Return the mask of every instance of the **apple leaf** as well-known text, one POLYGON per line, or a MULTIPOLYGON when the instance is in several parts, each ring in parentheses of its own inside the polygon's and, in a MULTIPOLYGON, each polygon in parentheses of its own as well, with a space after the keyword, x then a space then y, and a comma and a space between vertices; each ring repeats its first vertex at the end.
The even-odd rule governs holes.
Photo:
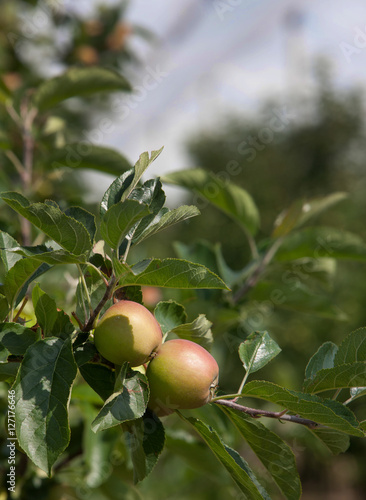
POLYGON ((252 373, 259 370, 268 363, 281 352, 281 350, 277 343, 272 339, 266 331, 262 332, 257 331, 250 334, 244 342, 239 345, 239 356, 247 373, 252 373))
POLYGON ((21 325, 17 323, 2 323, 0 326, 0 345, 7 349, 10 354, 17 355, 24 355, 29 346, 40 340, 41 336, 39 330, 35 331, 31 329, 21 325))
POLYGON ((63 338, 69 337, 74 332, 74 327, 70 320, 69 316, 63 311, 58 309, 54 300, 41 290, 40 286, 38 284, 33 288, 32 295, 32 300, 34 309, 38 323, 42 329, 45 337, 53 336, 63 338))
POLYGON ((120 175, 131 168, 131 166, 127 159, 117 151, 113 149, 93 144, 89 142, 72 143, 64 147, 56 149, 46 160, 53 168, 91 169, 116 176, 120 175))
POLYGON ((336 431, 333 429, 322 427, 318 427, 320 428, 311 429, 311 431, 326 447, 333 455, 337 455, 345 452, 348 448, 350 444, 350 437, 346 434, 336 431))
POLYGON ((348 335, 343 341, 340 345, 334 359, 334 365, 337 366, 341 364, 350 363, 361 361, 366 361, 366 328, 359 328, 348 335))
POLYGON ((212 204, 245 227, 251 234, 255 234, 259 227, 259 213, 254 201, 248 192, 238 185, 228 181, 224 182, 219 176, 200 168, 195 168, 171 173, 162 177, 163 182, 180 186, 186 188, 195 192, 205 200, 212 204))
POLYGON ((125 78, 116 72, 105 68, 95 66, 86 68, 76 67, 71 68, 59 76, 47 80, 39 86, 33 97, 33 101, 35 105, 40 111, 44 111, 71 97, 85 97, 100 92, 123 91, 130 91, 131 87, 125 78))
POLYGON ((31 203, 23 196, 15 192, 6 192, 1 195, 2 199, 17 212, 28 220, 61 246, 62 248, 75 255, 80 255, 89 253, 92 246, 91 240, 87 229, 78 221, 62 212, 56 203, 31 203))
POLYGON ((173 333, 180 338, 192 341, 200 345, 209 351, 213 342, 213 338, 211 329, 212 323, 208 320, 204 314, 200 314, 193 322, 189 323, 182 324, 178 326, 173 328, 169 333, 173 333))
POLYGON ((145 414, 140 418, 128 424, 130 432, 126 432, 126 440, 131 452, 134 474, 134 480, 135 484, 144 479, 153 470, 164 447, 165 437, 164 427, 158 417, 148 409, 145 414))
POLYGON ((192 425, 196 431, 203 439, 217 458, 228 472, 239 488, 242 493, 252 500, 270 500, 269 496, 257 479, 247 463, 236 451, 226 445, 221 439, 215 430, 210 427, 203 422, 195 418, 188 418, 184 417, 180 414, 181 418, 192 425))
POLYGON ((37 342, 30 346, 26 352, 14 385, 16 406, 15 412, 17 437, 22 448, 35 465, 50 475, 52 466, 68 445, 70 437, 70 430, 68 420, 68 408, 72 384, 77 372, 77 368, 72 353, 71 338, 64 341, 59 338, 49 338, 37 342))
POLYGON ((125 200, 113 205, 104 215, 101 222, 100 230, 103 238, 113 249, 119 248, 120 243, 134 226, 139 221, 145 216, 150 214, 150 211, 147 205, 134 200, 125 200))
POLYGON ((256 380, 247 383, 243 388, 242 395, 266 400, 279 405, 300 416, 331 428, 354 436, 363 437, 364 434, 353 412, 338 401, 327 399, 323 399, 317 396, 285 389, 275 384, 265 381, 256 380))
POLYGON ((305 379, 314 379, 318 371, 325 368, 332 368, 334 365, 334 359, 339 347, 332 342, 328 341, 323 344, 311 358, 308 363, 305 370, 305 379))
POLYGON ((240 413, 227 407, 220 406, 220 408, 231 420, 257 456, 271 475, 281 490, 285 498, 289 500, 298 500, 301 496, 301 484, 296 465, 295 457, 289 446, 276 434, 270 430, 257 420, 244 413, 240 413))
POLYGON ((349 260, 362 261, 366 261, 366 243, 358 235, 339 229, 331 227, 323 227, 308 227, 294 231, 286 237, 277 251, 274 260, 282 261, 287 260, 292 260, 307 257, 319 259, 324 258, 345 259, 349 260))
MULTIPOLYGON (((108 366, 96 363, 88 362, 83 362, 79 367, 79 371, 84 379, 95 392, 105 401, 113 394, 115 381, 115 372, 108 366)), ((79 357, 79 361, 83 360, 79 357)))
POLYGON ((157 304, 154 310, 155 317, 159 323, 162 330, 163 334, 165 334, 172 330, 176 327, 183 324, 187 322, 187 315, 183 306, 174 301, 171 300, 167 301, 162 301, 157 304))
POLYGON ((208 288, 209 289, 228 289, 221 279, 204 266, 179 259, 168 258, 163 260, 157 259, 147 259, 136 264, 131 267, 131 271, 128 273, 124 267, 124 274, 120 277, 119 282, 120 286, 136 285, 147 286, 153 286, 169 288, 192 289, 208 288))
POLYGON ((18 260, 21 260, 21 256, 14 252, 12 249, 19 247, 19 243, 7 233, 3 231, 0 231, 0 259, 2 262, 6 273, 18 260))
POLYGON ((12 385, 16 376, 20 366, 20 362, 15 362, 11 361, 13 362, 2 363, 1 361, 0 366, 0 382, 6 382, 10 384, 8 385, 12 385))
POLYGON ((139 372, 134 371, 130 371, 124 379, 122 390, 113 393, 106 401, 104 405, 92 423, 92 431, 99 432, 124 422, 142 417, 146 409, 149 396, 148 382, 145 375, 139 372))

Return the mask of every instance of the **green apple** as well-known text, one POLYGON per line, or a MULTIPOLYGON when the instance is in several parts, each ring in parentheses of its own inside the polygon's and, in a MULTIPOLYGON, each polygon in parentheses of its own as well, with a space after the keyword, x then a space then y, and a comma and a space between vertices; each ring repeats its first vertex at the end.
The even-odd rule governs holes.
POLYGON ((120 365, 127 361, 131 364, 132 367, 142 365, 150 360, 162 343, 162 332, 159 324, 151 312, 141 304, 131 301, 121 300, 109 308, 102 317, 94 331, 94 339, 95 345, 100 354, 108 360, 116 364, 120 365))
POLYGON ((182 339, 173 339, 162 344, 148 366, 146 374, 148 378, 150 390, 150 397, 148 405, 158 416, 168 415, 176 409, 193 409, 204 405, 211 400, 217 386, 219 371, 218 364, 211 354, 201 346, 191 341, 182 339))

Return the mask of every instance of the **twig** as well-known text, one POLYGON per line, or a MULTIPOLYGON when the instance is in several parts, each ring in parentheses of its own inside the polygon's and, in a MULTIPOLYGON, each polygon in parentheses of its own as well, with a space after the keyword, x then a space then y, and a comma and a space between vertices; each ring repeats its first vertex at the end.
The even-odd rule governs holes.
POLYGON ((262 260, 251 276, 239 290, 234 294, 233 299, 234 303, 236 303, 254 287, 257 283, 260 277, 266 268, 269 263, 270 263, 281 244, 283 239, 282 238, 278 238, 273 245, 272 245, 264 256, 262 260))
POLYGON ((92 313, 89 319, 84 326, 81 331, 86 332, 88 332, 93 329, 94 322, 95 320, 98 316, 104 305, 111 297, 113 293, 116 283, 116 277, 113 275, 106 289, 105 293, 100 301, 92 313))
POLYGON ((28 296, 25 296, 20 307, 15 316, 13 319, 14 322, 17 322, 18 319, 23 310, 29 299, 28 296))
POLYGON ((308 419, 300 417, 297 415, 288 415, 286 414, 288 410, 286 410, 279 412, 274 412, 263 410, 246 407, 232 401, 223 399, 218 399, 213 402, 216 404, 222 405, 240 411, 249 415, 254 418, 266 417, 300 424, 308 427, 312 429, 316 428, 320 426, 320 424, 308 419))

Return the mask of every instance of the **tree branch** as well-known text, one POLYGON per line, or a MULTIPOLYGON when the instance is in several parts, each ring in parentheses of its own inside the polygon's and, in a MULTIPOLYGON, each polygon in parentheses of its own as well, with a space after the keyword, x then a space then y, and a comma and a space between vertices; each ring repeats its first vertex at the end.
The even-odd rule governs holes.
POLYGON ((263 410, 246 407, 234 402, 230 400, 221 399, 217 399, 213 403, 229 407, 247 414, 254 418, 266 417, 300 424, 308 427, 312 429, 319 427, 321 425, 311 420, 300 417, 297 415, 286 415, 287 410, 279 412, 274 412, 263 410))

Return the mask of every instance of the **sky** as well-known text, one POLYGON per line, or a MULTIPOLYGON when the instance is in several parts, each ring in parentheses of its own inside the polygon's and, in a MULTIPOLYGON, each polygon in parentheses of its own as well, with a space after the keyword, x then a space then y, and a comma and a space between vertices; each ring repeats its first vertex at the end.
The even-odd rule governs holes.
MULTIPOLYGON (((340 0, 213 0, 182 0, 175 4, 168 0, 131 0, 127 12, 127 22, 147 28, 157 37, 154 44, 143 43, 135 36, 129 41, 142 60, 141 68, 133 77, 134 92, 130 95, 117 95, 112 101, 111 116, 115 125, 112 133, 104 138, 104 143, 123 152, 133 163, 141 152, 164 147, 164 151, 157 162, 149 168, 150 176, 191 166, 184 147, 186 138, 204 129, 219 127, 227 114, 253 116, 266 99, 273 97, 288 106, 293 92, 305 95, 311 93, 314 86, 314 60, 320 55, 325 56, 331 64, 334 85, 340 88, 366 85, 366 4, 361 0, 344 1, 340 0)), ((81 0, 77 4, 70 1, 70 5, 85 12, 92 9, 92 2, 81 0)), ((93 181, 102 192, 111 179, 97 176, 93 181)))

